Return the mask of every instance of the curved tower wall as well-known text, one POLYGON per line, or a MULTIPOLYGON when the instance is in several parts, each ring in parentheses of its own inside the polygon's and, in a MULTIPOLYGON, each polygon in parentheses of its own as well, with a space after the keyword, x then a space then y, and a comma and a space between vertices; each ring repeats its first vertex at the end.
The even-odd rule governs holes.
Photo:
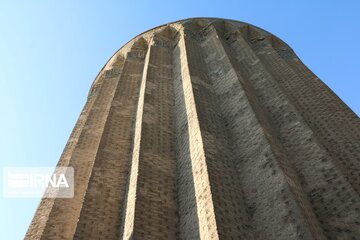
POLYGON ((360 127, 359 118, 320 80, 302 63, 289 46, 268 32, 247 24, 231 20, 202 18, 183 20, 158 27, 137 36, 120 49, 103 68, 93 83, 83 109, 57 166, 70 166, 75 168, 75 196, 71 199, 42 199, 26 235, 27 239, 272 239, 348 239, 360 237, 360 140, 360 127))

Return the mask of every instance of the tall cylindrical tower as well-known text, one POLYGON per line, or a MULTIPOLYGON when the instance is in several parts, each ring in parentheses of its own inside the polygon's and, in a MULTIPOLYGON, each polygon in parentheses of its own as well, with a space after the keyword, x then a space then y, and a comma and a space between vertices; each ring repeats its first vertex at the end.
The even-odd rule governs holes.
POLYGON ((178 21, 157 27, 137 36, 115 53, 96 78, 90 90, 87 101, 57 166, 72 166, 75 170, 75 196, 70 199, 42 199, 26 235, 27 239, 266 239, 356 239, 360 237, 360 119, 322 82, 302 63, 289 46, 270 33, 245 23, 225 19, 197 18, 178 21))

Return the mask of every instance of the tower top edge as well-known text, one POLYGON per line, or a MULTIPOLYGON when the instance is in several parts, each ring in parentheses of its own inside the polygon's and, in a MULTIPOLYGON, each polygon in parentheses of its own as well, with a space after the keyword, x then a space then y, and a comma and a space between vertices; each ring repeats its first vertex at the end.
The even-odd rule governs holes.
POLYGON ((253 28, 265 35, 270 36, 276 39, 289 49, 293 50, 288 44, 278 37, 270 32, 263 29, 259 27, 246 22, 233 19, 222 18, 216 17, 192 17, 173 21, 153 27, 142 32, 136 35, 124 44, 116 51, 114 53, 108 60, 100 70, 94 80, 93 85, 99 77, 101 73, 107 68, 116 57, 118 55, 122 53, 120 52, 125 52, 127 48, 130 48, 132 43, 136 42, 138 39, 142 38, 149 39, 156 31, 169 26, 173 28, 178 28, 178 31, 185 23, 189 23, 192 21, 201 21, 201 20, 210 22, 209 24, 219 21, 227 22, 239 27, 244 26, 248 26, 253 28))

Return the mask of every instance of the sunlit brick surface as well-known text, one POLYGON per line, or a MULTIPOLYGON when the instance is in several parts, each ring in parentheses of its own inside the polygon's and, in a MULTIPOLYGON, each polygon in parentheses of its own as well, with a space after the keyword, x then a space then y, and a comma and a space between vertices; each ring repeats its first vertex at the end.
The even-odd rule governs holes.
POLYGON ((268 32, 247 24, 230 20, 197 18, 179 21, 152 29, 134 38, 118 51, 103 68, 93 83, 85 106, 57 165, 75 167, 75 196, 71 199, 42 199, 26 235, 26 239, 257 239, 277 240, 306 239, 360 239, 360 122, 358 117, 302 63, 289 46, 268 32))

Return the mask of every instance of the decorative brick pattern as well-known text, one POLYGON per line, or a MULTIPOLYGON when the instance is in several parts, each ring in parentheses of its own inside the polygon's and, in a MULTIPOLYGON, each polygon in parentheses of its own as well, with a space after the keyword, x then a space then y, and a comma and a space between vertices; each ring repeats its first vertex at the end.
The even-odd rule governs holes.
POLYGON ((136 37, 120 49, 102 69, 90 89, 88 99, 57 166, 72 166, 75 170, 75 196, 71 199, 42 199, 24 239, 270 239, 360 239, 360 122, 358 117, 322 82, 303 64, 289 46, 270 33, 250 25, 232 20, 199 18, 184 20, 157 27, 136 37))

